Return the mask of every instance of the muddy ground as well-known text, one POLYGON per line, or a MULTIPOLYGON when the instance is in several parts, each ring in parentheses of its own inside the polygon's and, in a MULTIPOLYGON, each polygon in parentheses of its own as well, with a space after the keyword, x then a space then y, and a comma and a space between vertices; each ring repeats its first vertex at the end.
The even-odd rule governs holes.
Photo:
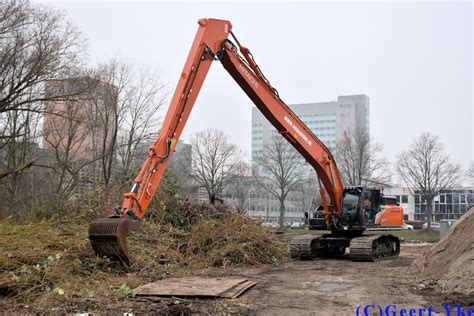
POLYGON ((147 311, 181 314, 203 313, 216 314, 275 315, 355 315, 356 307, 371 304, 383 306, 396 303, 397 307, 417 308, 426 307, 441 308, 442 303, 460 303, 466 307, 473 303, 464 297, 437 294, 427 289, 418 289, 409 274, 409 267, 415 258, 431 246, 426 244, 403 244, 399 258, 370 263, 364 262, 352 262, 348 260, 337 260, 319 259, 311 261, 289 261, 277 267, 218 270, 210 269, 198 274, 210 276, 231 276, 246 277, 258 282, 256 286, 237 299, 231 300, 216 300, 200 301, 173 299, 150 301, 135 298, 128 311, 143 311, 143 303, 147 304, 147 311))

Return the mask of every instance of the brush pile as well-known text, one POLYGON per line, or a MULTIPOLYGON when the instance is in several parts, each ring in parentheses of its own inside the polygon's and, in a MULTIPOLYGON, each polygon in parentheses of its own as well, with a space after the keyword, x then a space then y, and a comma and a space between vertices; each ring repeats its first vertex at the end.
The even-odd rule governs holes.
POLYGON ((243 214, 233 212, 222 205, 212 205, 182 201, 170 212, 156 216, 154 220, 150 220, 130 241, 131 253, 138 253, 139 257, 134 261, 138 263, 142 261, 140 257, 154 253, 160 256, 156 259, 162 263, 175 263, 203 267, 224 267, 240 265, 251 265, 272 264, 281 260, 287 253, 287 247, 271 233, 261 227, 261 223, 250 218, 243 214))
POLYGON ((49 311, 51 306, 56 306, 58 312, 69 312, 79 310, 107 311, 104 307, 131 295, 131 290, 139 285, 171 276, 177 277, 199 273, 199 269, 210 267, 224 268, 232 266, 275 264, 287 256, 287 246, 281 242, 270 232, 261 227, 260 223, 249 218, 243 214, 233 212, 222 206, 213 206, 180 200, 173 210, 165 212, 152 211, 140 229, 128 238, 129 248, 133 262, 131 266, 126 268, 105 258, 99 258, 94 255, 87 238, 87 223, 75 223, 46 221, 19 225, 6 221, 0 222, 0 243, 2 247, 0 258, 0 311, 13 310, 27 313, 49 311))

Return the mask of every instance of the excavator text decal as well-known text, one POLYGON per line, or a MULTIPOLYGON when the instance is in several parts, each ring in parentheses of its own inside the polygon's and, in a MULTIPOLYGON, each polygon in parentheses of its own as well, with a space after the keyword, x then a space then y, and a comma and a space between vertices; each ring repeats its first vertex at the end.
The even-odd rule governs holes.
POLYGON ((255 87, 256 88, 258 88, 259 85, 257 81, 249 72, 242 64, 239 64, 239 69, 249 80, 255 87))
POLYGON ((295 124, 293 124, 291 120, 286 116, 284 118, 285 122, 289 124, 298 135, 310 146, 312 146, 312 142, 295 124))

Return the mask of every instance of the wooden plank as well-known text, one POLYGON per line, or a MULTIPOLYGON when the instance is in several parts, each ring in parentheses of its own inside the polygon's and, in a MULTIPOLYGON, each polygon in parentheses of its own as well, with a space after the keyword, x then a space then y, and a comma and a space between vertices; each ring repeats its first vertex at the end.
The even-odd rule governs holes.
POLYGON ((136 296, 159 296, 192 297, 214 297, 235 298, 242 294, 245 291, 256 284, 256 282, 246 279, 228 278, 211 278, 189 277, 183 278, 174 278, 166 279, 144 285, 137 288, 133 291, 136 296))
POLYGON ((249 289, 255 285, 256 285, 256 281, 247 280, 246 281, 239 284, 227 290, 227 291, 220 294, 220 297, 232 298, 236 298, 249 289))

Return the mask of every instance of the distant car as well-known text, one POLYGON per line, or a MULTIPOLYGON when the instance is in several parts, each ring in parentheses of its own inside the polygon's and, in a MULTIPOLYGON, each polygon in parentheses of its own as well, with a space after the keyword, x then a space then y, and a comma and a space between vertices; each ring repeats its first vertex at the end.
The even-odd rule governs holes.
MULTIPOLYGON (((436 222, 431 222, 431 228, 434 229, 440 229, 440 223, 436 222)), ((428 224, 426 223, 424 223, 423 226, 424 229, 428 228, 428 224)))
POLYGON ((291 224, 291 228, 293 229, 300 228, 304 227, 304 223, 300 222, 295 222, 291 224))
POLYGON ((270 222, 263 222, 262 225, 262 227, 268 228, 272 228, 272 223, 270 222))
POLYGON ((413 230, 414 228, 412 225, 405 223, 403 224, 403 228, 409 230, 413 230))
POLYGON ((272 222, 272 228, 280 228, 280 227, 279 223, 275 222, 272 222))

